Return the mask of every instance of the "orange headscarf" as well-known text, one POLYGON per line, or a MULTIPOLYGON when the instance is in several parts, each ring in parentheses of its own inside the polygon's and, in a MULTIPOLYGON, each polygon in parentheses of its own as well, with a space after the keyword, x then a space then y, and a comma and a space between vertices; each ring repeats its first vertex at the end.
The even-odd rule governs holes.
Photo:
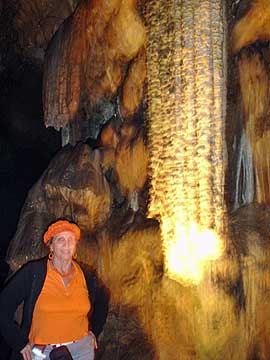
POLYGON ((80 229, 77 225, 66 220, 59 220, 49 226, 43 237, 43 240, 46 245, 50 240, 51 238, 64 231, 69 231, 73 232, 77 241, 79 241, 80 237, 80 229))

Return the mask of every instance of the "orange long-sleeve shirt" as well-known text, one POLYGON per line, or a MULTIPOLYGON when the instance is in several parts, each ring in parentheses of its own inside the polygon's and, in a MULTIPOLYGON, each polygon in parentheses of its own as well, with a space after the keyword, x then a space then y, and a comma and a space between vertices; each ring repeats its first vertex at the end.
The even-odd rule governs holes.
POLYGON ((51 344, 60 343, 77 340, 86 335, 88 331, 88 320, 87 316, 91 307, 85 280, 83 273, 79 266, 73 261, 75 271, 73 277, 66 288, 60 275, 53 269, 48 260, 47 267, 47 275, 43 287, 35 305, 29 338, 32 343, 41 344, 51 344))

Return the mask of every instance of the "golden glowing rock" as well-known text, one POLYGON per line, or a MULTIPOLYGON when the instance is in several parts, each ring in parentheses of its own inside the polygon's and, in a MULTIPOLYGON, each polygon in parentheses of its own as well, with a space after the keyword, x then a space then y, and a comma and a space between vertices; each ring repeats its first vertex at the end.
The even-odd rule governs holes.
POLYGON ((115 148, 116 148, 119 141, 119 138, 115 130, 111 124, 110 123, 104 127, 101 133, 99 145, 99 147, 105 147, 109 146, 115 148))
POLYGON ((111 124, 109 124, 102 130, 99 144, 100 161, 104 172, 110 168, 114 168, 115 158, 115 151, 117 146, 119 142, 119 138, 115 130, 111 124))
MULTIPOLYGON (((183 284, 171 279, 163 273, 163 254, 161 250, 161 235, 157 226, 141 225, 139 229, 130 230, 113 244, 107 237, 99 243, 100 254, 98 262, 102 278, 112 289, 112 307, 119 305, 120 313, 109 318, 107 324, 107 344, 116 338, 115 328, 120 328, 118 335, 128 340, 131 334, 122 334, 122 327, 125 323, 121 315, 122 311, 139 320, 138 330, 133 335, 134 343, 138 344, 141 330, 144 331, 154 348, 154 355, 146 354, 143 359, 197 360, 214 359, 227 359, 229 353, 232 360, 244 360, 259 353, 264 360, 270 357, 269 322, 270 316, 268 295, 270 287, 269 263, 270 249, 270 225, 269 220, 270 210, 264 206, 252 206, 240 209, 233 214, 230 223, 230 251, 215 262, 206 265, 207 270, 201 280, 196 286, 192 282, 183 284)), ((134 346, 128 347, 128 359, 136 359, 136 355, 131 356, 134 346)), ((202 252, 206 251, 200 243, 202 252)))
MULTIPOLYGON (((205 271, 209 270, 208 268, 212 261, 216 260, 223 254, 224 248, 223 241, 213 231, 200 229, 196 224, 193 224, 189 227, 178 227, 176 223, 176 230, 175 237, 169 245, 167 249, 168 273, 171 278, 187 284, 192 283, 199 284, 204 277, 205 271)), ((162 225, 166 228, 166 224, 162 225)))
POLYGON ((132 116, 138 109, 140 104, 142 100, 143 94, 144 83, 146 76, 146 59, 145 50, 143 50, 133 62, 129 68, 127 77, 124 82, 121 100, 121 113, 124 118, 132 116))
POLYGON ((146 145, 142 136, 139 136, 131 141, 129 139, 123 138, 119 143, 116 150, 115 169, 116 175, 118 180, 118 184, 123 195, 128 196, 128 194, 142 190, 147 178, 148 155, 148 151, 146 145))
POLYGON ((231 42, 232 44, 232 48, 233 54, 237 52, 241 49, 259 40, 264 41, 270 41, 270 4, 268 0, 251 0, 251 6, 249 10, 236 24, 233 29, 231 42))
POLYGON ((136 1, 132 0, 124 1, 119 0, 99 1, 88 1, 80 2, 74 13, 62 24, 52 41, 46 54, 46 60, 44 70, 43 94, 44 114, 44 119, 46 126, 53 126, 58 129, 73 120, 83 102, 87 103, 90 107, 96 105, 102 96, 111 97, 116 93, 124 74, 123 66, 136 57, 140 49, 144 46, 146 34, 144 26, 136 10, 136 1))
POLYGON ((136 9, 137 0, 126 0, 124 1, 120 1, 120 6, 118 12, 113 17, 110 25, 106 35, 108 43, 108 47, 109 51, 115 58, 115 60, 123 59, 127 61, 135 57, 140 49, 145 43, 146 35, 145 29, 136 9))

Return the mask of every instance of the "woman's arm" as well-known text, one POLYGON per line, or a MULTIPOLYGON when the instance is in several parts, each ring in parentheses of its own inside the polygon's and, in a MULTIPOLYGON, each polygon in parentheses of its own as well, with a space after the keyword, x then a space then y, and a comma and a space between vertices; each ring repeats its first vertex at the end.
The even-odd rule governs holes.
POLYGON ((106 322, 107 317, 109 308, 110 295, 109 291, 101 281, 97 279, 96 283, 95 294, 93 305, 93 309, 90 322, 92 327, 93 333, 94 333, 96 337, 98 337, 100 333, 101 333, 106 322))
POLYGON ((0 294, 0 331, 2 335, 10 347, 17 351, 21 350, 27 345, 28 341, 28 334, 23 331, 20 327, 14 320, 14 316, 16 311, 18 307, 26 298, 30 290, 31 286, 29 279, 29 274, 30 268, 29 264, 26 264, 17 272, 12 276, 0 294))

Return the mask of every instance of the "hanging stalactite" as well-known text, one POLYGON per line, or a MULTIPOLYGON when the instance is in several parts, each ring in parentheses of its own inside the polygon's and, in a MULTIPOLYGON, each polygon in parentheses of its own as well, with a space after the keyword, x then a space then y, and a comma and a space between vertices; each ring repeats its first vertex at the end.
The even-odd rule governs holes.
MULTIPOLYGON (((78 115, 80 109, 94 108, 103 97, 109 99, 115 95, 125 75, 124 67, 135 58, 145 42, 145 29, 137 11, 135 0, 93 2, 89 1, 80 1, 75 11, 59 28, 51 42, 46 53, 43 89, 44 121, 47 126, 52 126, 58 129, 75 120, 78 115)), ((138 85, 142 87, 144 76, 138 85)))
POLYGON ((246 136, 251 148, 253 162, 255 183, 254 187, 255 191, 255 200, 261 203, 270 204, 270 178, 269 165, 270 161, 269 144, 270 131, 269 130, 269 74, 269 56, 267 51, 262 54, 249 50, 243 50, 238 62, 239 68, 241 92, 242 96, 245 125, 245 130, 246 136))

